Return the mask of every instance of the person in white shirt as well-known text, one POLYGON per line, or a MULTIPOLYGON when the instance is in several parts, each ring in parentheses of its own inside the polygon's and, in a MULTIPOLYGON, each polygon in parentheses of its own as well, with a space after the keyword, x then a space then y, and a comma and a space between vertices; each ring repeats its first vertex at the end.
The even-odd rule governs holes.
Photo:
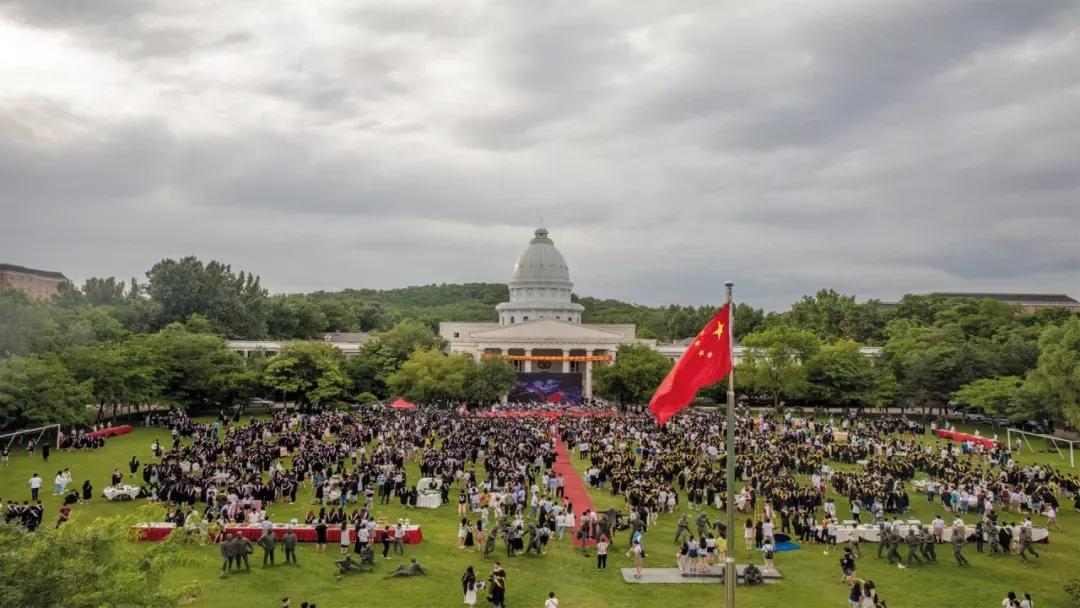
POLYGON ((555 596, 555 592, 550 592, 548 597, 544 604, 544 608, 557 608, 559 604, 559 600, 555 596))
POLYGON ((38 474, 39 473, 34 473, 30 479, 28 483, 31 490, 31 500, 35 502, 38 500, 39 491, 42 485, 42 480, 38 474))
POLYGON ((1062 529, 1057 522, 1057 514, 1056 510, 1052 505, 1048 505, 1046 510, 1045 515, 1047 519, 1047 528, 1057 531, 1062 531, 1062 529))

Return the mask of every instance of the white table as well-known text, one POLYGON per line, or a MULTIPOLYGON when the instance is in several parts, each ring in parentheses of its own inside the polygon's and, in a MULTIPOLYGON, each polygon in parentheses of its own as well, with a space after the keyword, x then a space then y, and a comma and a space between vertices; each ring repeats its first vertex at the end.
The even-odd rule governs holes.
POLYGON ((125 484, 121 484, 116 486, 108 486, 104 488, 103 493, 106 498, 111 501, 118 500, 133 500, 137 498, 141 490, 140 486, 136 486, 125 484))
POLYGON ((422 508, 430 508, 428 509, 438 508, 442 503, 442 498, 440 493, 431 493, 429 494, 419 494, 417 498, 417 507, 422 508))
MULTIPOLYGON (((864 524, 856 527, 843 526, 837 529, 837 543, 841 544, 848 541, 853 532, 857 530, 861 540, 868 542, 880 542, 880 531, 878 527, 868 524, 864 524)), ((1044 528, 1032 528, 1032 542, 1040 542, 1048 537, 1048 530, 1044 528)), ((902 538, 906 538, 908 530, 916 527, 908 523, 901 523, 894 526, 902 538)), ((946 525, 943 531, 942 538, 944 542, 950 542, 952 537, 953 529, 952 525, 946 525)), ((975 526, 968 524, 965 528, 966 537, 970 539, 975 533, 975 526)), ((932 527, 924 523, 923 528, 932 527)))

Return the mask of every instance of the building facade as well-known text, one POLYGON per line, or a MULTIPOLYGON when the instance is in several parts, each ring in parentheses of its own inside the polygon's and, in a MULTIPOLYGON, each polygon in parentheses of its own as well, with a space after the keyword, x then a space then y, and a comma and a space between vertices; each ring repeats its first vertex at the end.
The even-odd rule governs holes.
POLYGON ((550 389, 555 396, 571 396, 592 397, 592 373, 594 365, 610 365, 615 359, 619 345, 637 343, 655 346, 655 340, 636 340, 636 327, 632 324, 582 324, 583 306, 571 300, 573 286, 566 261, 556 248, 546 229, 540 227, 518 259, 509 284, 509 301, 496 305, 499 322, 481 323, 442 322, 439 330, 450 354, 466 354, 477 359, 494 358, 509 361, 519 373, 520 394, 510 398, 544 398, 539 394, 550 389))
POLYGON ((40 270, 10 264, 0 263, 0 291, 7 289, 13 289, 24 293, 30 297, 41 300, 47 300, 58 294, 61 284, 70 284, 70 280, 60 272, 40 270))

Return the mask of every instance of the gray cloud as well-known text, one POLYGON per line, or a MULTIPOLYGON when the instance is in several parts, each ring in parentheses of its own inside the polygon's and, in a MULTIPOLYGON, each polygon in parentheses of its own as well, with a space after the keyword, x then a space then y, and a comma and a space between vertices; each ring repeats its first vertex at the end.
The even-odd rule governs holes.
POLYGON ((1080 183, 1073 165, 1080 148, 1080 14, 1074 3, 1055 0, 1033 4, 909 2, 774 6, 765 2, 587 3, 450 4, 442 2, 327 2, 303 15, 260 3, 229 3, 212 12, 192 5, 132 0, 69 2, 10 1, 0 6, 0 24, 40 38, 64 59, 39 72, 0 73, 0 81, 22 85, 0 88, 0 258, 62 270, 71 276, 139 275, 159 258, 194 253, 258 272, 271 289, 284 291, 504 279, 541 217, 569 261, 578 293, 658 304, 719 302, 725 278, 736 280, 741 299, 775 309, 822 287, 887 299, 912 291, 986 289, 1080 292, 1080 183), (56 86, 67 63, 75 67, 82 88, 56 86))

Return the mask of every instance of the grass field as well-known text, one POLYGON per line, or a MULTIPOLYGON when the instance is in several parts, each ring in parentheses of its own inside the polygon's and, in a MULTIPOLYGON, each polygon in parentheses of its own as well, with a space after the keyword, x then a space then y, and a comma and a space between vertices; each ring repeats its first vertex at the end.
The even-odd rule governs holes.
MULTIPOLYGON (((356 574, 337 581, 333 561, 339 549, 329 546, 326 555, 316 555, 313 544, 300 545, 298 566, 261 567, 261 548, 252 557, 252 571, 219 578, 220 554, 214 546, 192 546, 185 549, 192 563, 171 573, 175 585, 194 583, 200 591, 190 604, 203 607, 277 607, 283 595, 291 597, 295 607, 302 601, 315 601, 320 608, 352 606, 413 607, 454 607, 463 604, 459 579, 466 566, 474 565, 481 580, 487 577, 491 563, 456 548, 457 517, 453 504, 434 510, 404 510, 395 503, 381 512, 393 520, 404 516, 423 526, 424 543, 406 547, 406 558, 415 555, 430 573, 427 577, 385 580, 384 575, 402 561, 398 557, 379 563, 375 574, 356 574)), ((940 551, 940 564, 900 570, 874 558, 876 545, 864 544, 857 575, 873 580, 890 607, 997 607, 1007 591, 1031 592, 1040 608, 1068 606, 1062 587, 1065 578, 1077 576, 1080 553, 1080 517, 1069 502, 1062 504, 1060 519, 1065 533, 1051 533, 1051 544, 1038 546, 1042 559, 1027 565, 1014 556, 992 558, 976 552, 972 543, 964 550, 972 565, 963 569, 953 563, 949 549, 940 551)), ((508 606, 542 607, 548 591, 556 591, 563 608, 606 608, 616 606, 715 606, 724 604, 722 585, 631 585, 623 582, 618 568, 632 566, 625 554, 627 534, 619 533, 605 574, 595 571, 594 561, 571 549, 569 539, 549 545, 548 555, 507 559, 496 551, 507 570, 508 606)), ((166 429, 140 428, 133 434, 109 440, 104 452, 53 453, 45 464, 39 454, 29 459, 24 450, 14 450, 10 467, 0 469, 0 498, 29 499, 28 478, 36 471, 44 478, 45 527, 52 526, 61 502, 52 493, 52 479, 58 469, 71 467, 76 488, 89 476, 98 496, 116 466, 126 473, 126 462, 135 454, 144 463, 153 461, 149 446, 155 436, 167 440, 166 429)), ((779 584, 738 589, 739 605, 749 607, 846 607, 846 585, 841 584, 836 552, 824 556, 820 547, 805 544, 801 550, 777 554, 775 562, 785 579, 779 584)), ((675 516, 666 515, 647 533, 648 567, 673 567, 675 516)), ((101 516, 121 515, 133 511, 133 503, 111 503, 97 497, 90 505, 76 505, 70 526, 101 516)), ((296 505, 274 505, 271 518, 278 522, 304 517, 311 495, 307 488, 296 505)), ((912 496, 913 516, 928 521, 940 511, 921 496, 912 496)), ((623 500, 590 489, 596 507, 623 506, 623 500)), ((1066 467, 1055 454, 1021 455, 1022 462, 1038 461, 1066 467)), ((760 560, 759 554, 739 549, 737 561, 760 560)), ((409 465, 410 481, 420 477, 416 465, 409 465)), ((842 516, 846 516, 846 500, 836 500, 842 516)), ((723 517, 720 512, 710 512, 710 518, 723 517)), ((138 551, 141 545, 133 543, 130 550, 138 551)), ((586 463, 574 461, 580 471, 586 463)))

